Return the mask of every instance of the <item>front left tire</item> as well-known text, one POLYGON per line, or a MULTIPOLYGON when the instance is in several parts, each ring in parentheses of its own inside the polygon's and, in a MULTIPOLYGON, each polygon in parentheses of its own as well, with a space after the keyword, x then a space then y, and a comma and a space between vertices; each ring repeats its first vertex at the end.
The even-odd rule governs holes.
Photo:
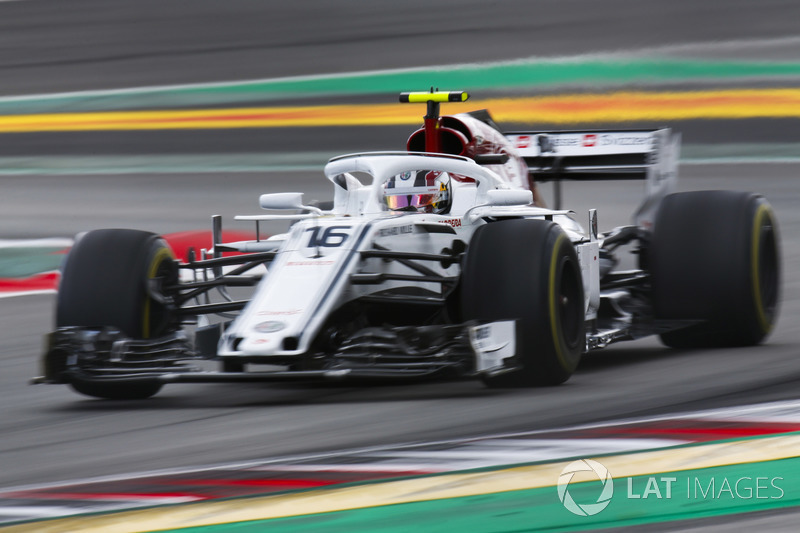
MULTIPOLYGON (((118 229, 104 229, 88 232, 76 242, 66 259, 58 292, 56 310, 56 327, 111 328, 118 329, 131 339, 148 339, 160 336, 176 328, 176 321, 163 298, 155 298, 150 284, 156 279, 162 286, 177 282, 177 271, 173 253, 165 241, 155 234, 138 230, 118 229)), ((77 379, 70 384, 76 391, 89 396, 111 399, 137 399, 150 397, 158 392, 162 385, 154 380, 140 380, 127 382, 77 379)))

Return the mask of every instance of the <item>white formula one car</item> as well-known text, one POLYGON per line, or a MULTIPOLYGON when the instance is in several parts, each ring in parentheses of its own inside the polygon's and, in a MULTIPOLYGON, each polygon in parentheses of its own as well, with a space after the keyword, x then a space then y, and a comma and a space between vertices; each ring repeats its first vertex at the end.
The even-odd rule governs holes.
POLYGON ((95 397, 129 399, 153 396, 165 383, 184 382, 451 377, 475 377, 492 387, 559 384, 571 377, 584 353, 618 342, 655 334, 672 347, 704 347, 759 344, 776 321, 779 286, 779 255, 776 222, 769 204, 757 194, 717 191, 670 194, 676 180, 677 136, 666 130, 500 133, 485 111, 440 117, 439 102, 466 100, 466 93, 403 93, 401 101, 428 103, 425 126, 410 137, 407 152, 353 154, 332 159, 323 169, 335 192, 330 210, 304 205, 301 193, 264 194, 260 207, 278 213, 237 217, 259 222, 280 219, 292 223, 287 233, 253 241, 222 243, 220 217, 213 219, 213 250, 179 263, 160 236, 142 231, 113 229, 87 232, 79 239, 65 261, 57 302, 56 330, 48 335, 40 382, 70 384, 76 391, 95 397), (585 231, 569 211, 537 206, 528 174, 538 179, 646 179, 646 196, 631 225, 598 234, 594 209, 585 231), (631 244, 639 254, 639 269, 616 271, 615 248, 631 244), (219 360, 220 371, 198 369, 196 360, 219 360), (248 299, 230 297, 233 287, 254 287, 248 299))

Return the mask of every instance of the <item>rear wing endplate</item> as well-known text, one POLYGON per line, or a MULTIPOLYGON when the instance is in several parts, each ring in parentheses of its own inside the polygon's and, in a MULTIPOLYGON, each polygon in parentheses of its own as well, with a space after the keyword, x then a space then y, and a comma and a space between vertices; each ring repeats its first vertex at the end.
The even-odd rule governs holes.
POLYGON ((532 132, 512 132, 504 134, 527 163, 530 173, 537 182, 552 181, 556 183, 556 209, 560 209, 560 180, 618 180, 623 179, 646 180, 645 199, 634 215, 634 221, 639 225, 650 226, 659 200, 674 190, 677 177, 677 164, 680 148, 680 135, 665 128, 656 130, 620 130, 532 132))

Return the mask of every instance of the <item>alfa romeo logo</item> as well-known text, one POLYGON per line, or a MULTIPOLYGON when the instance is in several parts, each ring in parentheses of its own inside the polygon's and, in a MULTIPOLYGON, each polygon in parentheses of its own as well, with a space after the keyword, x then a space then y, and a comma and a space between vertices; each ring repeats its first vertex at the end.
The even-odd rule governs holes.
POLYGON ((610 502, 613 495, 613 478, 606 468, 600 463, 587 459, 575 461, 566 466, 559 477, 557 488, 559 498, 565 508, 574 514, 581 516, 593 516, 604 510, 610 502), (594 502, 584 503, 578 503, 574 500, 569 491, 569 486, 577 472, 593 472, 602 483, 602 489, 600 494, 594 502))

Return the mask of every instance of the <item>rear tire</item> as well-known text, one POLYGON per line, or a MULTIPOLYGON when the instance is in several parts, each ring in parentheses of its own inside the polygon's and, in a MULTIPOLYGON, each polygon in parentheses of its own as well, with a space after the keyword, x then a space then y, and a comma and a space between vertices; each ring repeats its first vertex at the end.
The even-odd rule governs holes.
POLYGON ((477 229, 470 243, 463 266, 461 295, 463 316, 467 320, 496 321, 516 318, 516 345, 519 370, 484 378, 484 383, 491 387, 523 387, 560 384, 568 379, 576 368, 585 347, 585 311, 581 270, 574 247, 566 235, 556 223, 542 220, 514 219, 491 223, 477 229))
MULTIPOLYGON (((150 295, 148 289, 149 280, 160 277, 163 283, 171 284, 177 282, 177 272, 172 251, 163 239, 152 233, 137 230, 108 229, 89 232, 77 241, 65 261, 58 293, 56 311, 56 327, 116 328, 132 339, 147 339, 160 336, 177 327, 169 309, 150 295)), ((162 385, 155 381, 143 380, 124 382, 78 380, 70 384, 76 391, 90 396, 113 399, 137 399, 149 397, 157 393, 162 385)))
POLYGON ((754 345, 760 343, 773 329, 777 317, 780 279, 778 237, 776 221, 770 205, 757 194, 729 191, 702 191, 672 194, 666 197, 659 208, 648 253, 648 263, 652 276, 654 310, 657 319, 695 319, 704 321, 696 325, 662 334, 661 339, 668 346, 678 348, 695 348, 754 345))

